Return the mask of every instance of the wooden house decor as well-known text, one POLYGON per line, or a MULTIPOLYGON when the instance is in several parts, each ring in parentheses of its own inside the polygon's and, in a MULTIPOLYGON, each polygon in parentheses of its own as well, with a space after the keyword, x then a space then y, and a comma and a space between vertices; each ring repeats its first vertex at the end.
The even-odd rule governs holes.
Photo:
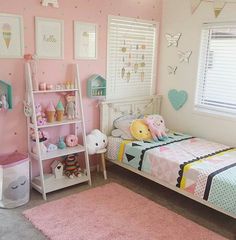
POLYGON ((62 162, 61 162, 57 160, 55 160, 51 165, 52 172, 56 179, 62 178, 63 176, 63 166, 62 162))
POLYGON ((93 98, 104 98, 106 95, 106 80, 101 76, 97 74, 93 74, 87 81, 87 93, 88 97, 93 98))

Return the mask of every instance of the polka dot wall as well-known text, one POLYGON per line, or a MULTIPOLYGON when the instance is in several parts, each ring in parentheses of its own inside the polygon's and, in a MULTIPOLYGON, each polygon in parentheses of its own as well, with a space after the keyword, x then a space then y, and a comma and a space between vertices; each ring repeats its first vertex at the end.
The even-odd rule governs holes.
MULTIPOLYGON (((64 60, 48 60, 40 59, 38 67, 38 80, 50 83, 64 82, 69 79, 72 79, 72 72, 69 64, 77 62, 79 64, 86 123, 86 129, 88 133, 91 129, 99 127, 99 110, 96 101, 86 97, 86 81, 89 76, 93 74, 99 74, 106 77, 107 35, 107 23, 108 15, 113 15, 137 18, 148 20, 160 21, 161 13, 161 0, 101 0, 67 0, 69 1, 58 0, 59 4, 59 8, 47 7, 43 7, 39 0, 26 0, 14 1, 14 5, 11 1, 0 0, 0 13, 4 13, 15 14, 23 16, 24 26, 24 37, 25 53, 35 53, 35 27, 34 17, 54 18, 64 20, 64 60), (98 56, 97 60, 74 60, 73 31, 73 20, 98 24, 98 56)), ((25 94, 24 63, 24 59, 2 59, 0 61, 0 79, 9 81, 12 85, 13 89, 13 110, 6 113, 0 112, 0 154, 7 153, 17 150, 23 152, 27 152, 27 136, 26 119, 23 113, 23 102, 25 94)))

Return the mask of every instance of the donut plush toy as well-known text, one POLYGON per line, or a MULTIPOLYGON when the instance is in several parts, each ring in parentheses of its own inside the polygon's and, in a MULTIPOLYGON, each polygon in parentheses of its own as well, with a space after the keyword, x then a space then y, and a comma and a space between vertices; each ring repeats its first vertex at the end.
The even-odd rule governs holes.
POLYGON ((75 135, 68 135, 66 138, 66 145, 69 147, 74 147, 78 145, 78 137, 75 135))

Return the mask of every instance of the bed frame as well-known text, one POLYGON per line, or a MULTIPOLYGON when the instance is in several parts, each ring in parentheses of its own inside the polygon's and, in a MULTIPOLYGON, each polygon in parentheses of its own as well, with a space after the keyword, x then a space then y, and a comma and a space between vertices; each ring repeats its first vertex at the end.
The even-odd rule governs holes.
MULTIPOLYGON (((104 101, 100 103, 100 128, 102 132, 109 136, 113 128, 113 121, 117 118, 123 115, 128 114, 159 114, 161 111, 161 95, 154 95, 156 96, 138 98, 134 98, 119 100, 104 101)), ((119 161, 114 161, 110 159, 106 159, 113 163, 131 171, 151 180, 159 184, 175 191, 202 204, 203 204, 235 219, 236 219, 236 216, 229 213, 225 211, 202 199, 198 198, 191 194, 179 188, 173 186, 163 181, 157 179, 149 174, 140 171, 134 168, 119 161)))

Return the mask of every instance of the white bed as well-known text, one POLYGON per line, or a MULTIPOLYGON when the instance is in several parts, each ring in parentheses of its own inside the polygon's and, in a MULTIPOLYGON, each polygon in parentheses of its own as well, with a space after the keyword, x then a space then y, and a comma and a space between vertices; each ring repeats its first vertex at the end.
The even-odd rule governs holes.
MULTIPOLYGON (((110 136, 113 129, 113 121, 119 117, 128 114, 157 114, 161 112, 161 95, 156 95, 151 97, 146 97, 120 100, 104 101, 100 103, 100 128, 106 135, 110 136)), ((148 173, 137 169, 132 166, 126 164, 121 161, 117 161, 116 156, 116 151, 118 151, 119 146, 122 140, 118 138, 112 138, 111 143, 111 147, 108 152, 107 156, 109 156, 108 160, 115 164, 127 169, 164 186, 205 205, 225 214, 234 218, 236 218, 235 214, 232 214, 214 205, 207 201, 197 197, 186 191, 167 183, 166 181, 163 181, 157 177, 155 177, 148 173), (112 152, 110 149, 113 149, 112 152)))

